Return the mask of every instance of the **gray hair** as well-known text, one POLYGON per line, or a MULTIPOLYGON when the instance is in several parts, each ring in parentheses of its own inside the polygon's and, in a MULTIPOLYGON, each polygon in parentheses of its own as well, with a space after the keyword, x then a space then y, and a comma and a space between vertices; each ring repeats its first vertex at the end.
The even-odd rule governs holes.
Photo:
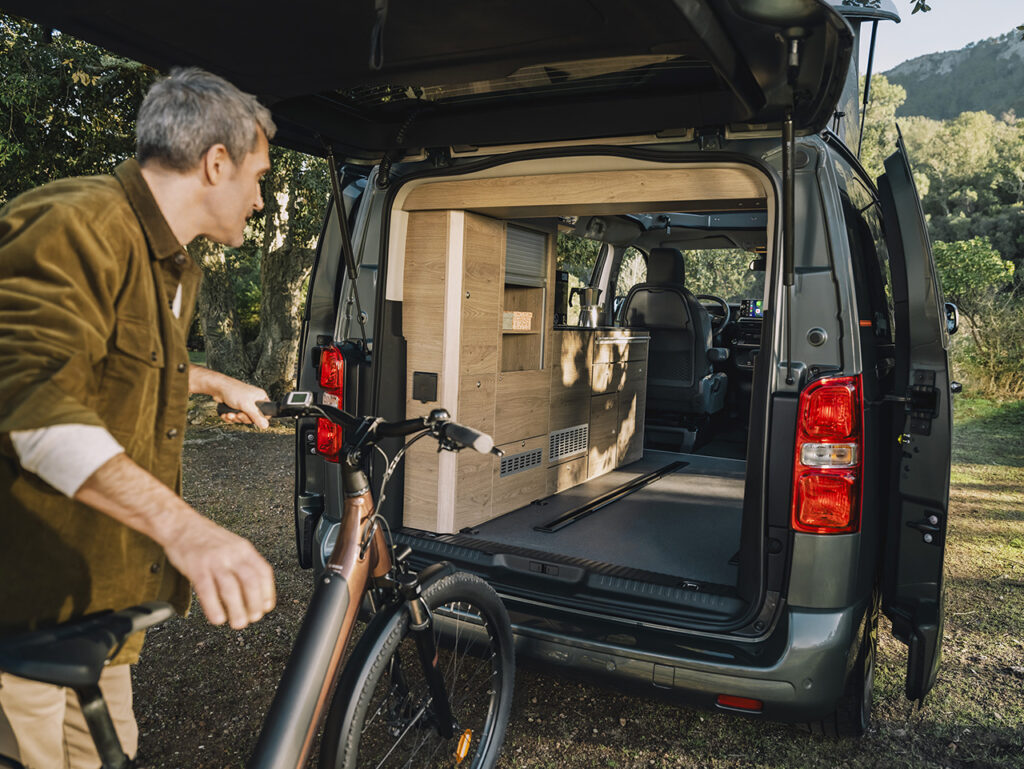
POLYGON ((141 164, 151 160, 179 171, 187 171, 195 167, 208 149, 218 143, 223 144, 233 162, 238 163, 256 147, 260 129, 270 141, 277 130, 268 109, 259 103, 255 97, 241 91, 225 79, 198 68, 174 68, 169 76, 158 81, 149 89, 138 113, 136 157, 141 164))

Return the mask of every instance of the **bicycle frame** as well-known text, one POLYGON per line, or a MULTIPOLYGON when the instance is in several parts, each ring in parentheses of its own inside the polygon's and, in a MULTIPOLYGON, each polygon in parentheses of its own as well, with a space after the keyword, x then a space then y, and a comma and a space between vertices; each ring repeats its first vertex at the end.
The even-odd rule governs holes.
MULTIPOLYGON (((367 477, 361 468, 361 459, 357 453, 345 462, 342 472, 345 499, 340 532, 324 572, 319 578, 274 699, 266 716, 257 745, 248 764, 249 769, 302 768, 308 759, 314 739, 328 707, 332 690, 365 593, 372 579, 386 578, 393 566, 388 546, 381 529, 376 527, 368 547, 363 548, 361 539, 374 514, 374 504, 367 477)), ((437 655, 428 612, 417 600, 419 584, 415 579, 401 592, 409 605, 417 630, 416 639, 434 700, 441 713, 442 729, 449 732, 451 720, 446 691, 436 666, 437 655)))

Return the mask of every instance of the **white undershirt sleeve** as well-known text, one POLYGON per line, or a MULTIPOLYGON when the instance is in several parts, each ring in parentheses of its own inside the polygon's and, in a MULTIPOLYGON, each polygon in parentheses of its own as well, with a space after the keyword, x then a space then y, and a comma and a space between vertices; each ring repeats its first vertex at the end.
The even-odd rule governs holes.
POLYGON ((72 497, 89 477, 111 458, 125 451, 108 430, 99 426, 76 424, 63 424, 38 429, 10 432, 11 441, 23 468, 37 475, 50 485, 67 496, 72 497))

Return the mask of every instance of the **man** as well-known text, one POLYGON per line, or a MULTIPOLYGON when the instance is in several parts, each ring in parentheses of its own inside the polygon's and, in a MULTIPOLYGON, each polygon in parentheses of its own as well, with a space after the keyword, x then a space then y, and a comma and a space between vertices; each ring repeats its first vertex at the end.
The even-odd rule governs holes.
MULTIPOLYGON (((268 142, 276 131, 268 111, 253 98, 212 74, 187 68, 155 84, 145 98, 137 120, 137 159, 121 163, 111 176, 61 180, 23 194, 0 211, 0 634, 7 635, 106 609, 119 609, 151 599, 170 600, 181 613, 188 608, 192 584, 208 621, 241 629, 275 607, 272 567, 246 541, 201 516, 178 496, 188 393, 205 393, 241 411, 228 420, 268 426, 255 404, 268 398, 263 390, 188 362, 186 340, 202 273, 182 245, 201 235, 228 246, 240 246, 247 217, 263 207, 259 180, 269 168, 268 142)), ((0 754, 20 760, 28 769, 100 766, 73 692, 0 673, 0 754)), ((137 744, 127 663, 136 661, 143 641, 132 638, 100 680, 124 748, 132 756, 137 744)))

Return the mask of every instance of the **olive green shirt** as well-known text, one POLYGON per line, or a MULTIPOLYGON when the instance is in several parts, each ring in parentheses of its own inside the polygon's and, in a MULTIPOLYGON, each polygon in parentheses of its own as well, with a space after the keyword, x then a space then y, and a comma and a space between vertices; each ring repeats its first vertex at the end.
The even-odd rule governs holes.
MULTIPOLYGON (((131 459, 179 493, 188 391, 188 360, 186 341, 202 273, 170 230, 134 159, 120 164, 113 175, 60 180, 20 195, 0 211, 0 636, 107 609, 118 609, 149 600, 170 600, 181 613, 189 607, 190 587, 154 541, 108 516, 67 497, 19 466, 8 433, 63 424, 105 426, 131 459), (170 309, 179 284, 182 292, 179 318, 170 309)), ((116 661, 134 661, 143 642, 141 636, 130 640, 116 661)))

